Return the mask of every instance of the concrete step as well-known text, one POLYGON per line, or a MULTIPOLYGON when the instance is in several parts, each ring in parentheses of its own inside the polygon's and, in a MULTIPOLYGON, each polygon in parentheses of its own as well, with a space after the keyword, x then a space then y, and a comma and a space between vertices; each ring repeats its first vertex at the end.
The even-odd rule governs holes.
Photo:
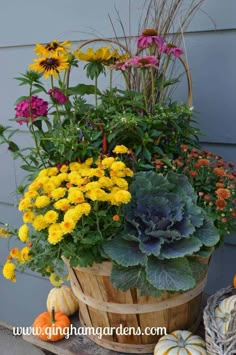
POLYGON ((21 336, 15 336, 12 334, 12 330, 10 326, 1 322, 0 323, 0 355, 45 355, 45 353, 39 349, 23 340, 21 336))

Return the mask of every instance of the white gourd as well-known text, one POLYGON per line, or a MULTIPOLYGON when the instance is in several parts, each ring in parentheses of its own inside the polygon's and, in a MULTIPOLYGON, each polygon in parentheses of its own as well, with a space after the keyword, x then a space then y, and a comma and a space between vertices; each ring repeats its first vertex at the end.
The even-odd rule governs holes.
POLYGON ((216 307, 215 312, 215 319, 217 326, 219 330, 222 334, 226 334, 228 330, 231 318, 231 311, 235 308, 236 304, 236 295, 233 295, 221 301, 219 305, 216 307))
POLYGON ((60 287, 56 287, 50 290, 50 291, 47 298, 47 308, 50 313, 52 309, 54 307, 55 311, 57 312, 59 311, 69 316, 76 312, 78 310, 79 306, 78 302, 70 286, 68 286, 64 285, 60 287))
POLYGON ((207 355, 206 346, 205 342, 200 336, 194 335, 188 331, 177 330, 169 334, 161 337, 154 349, 154 355, 191 355, 207 355))

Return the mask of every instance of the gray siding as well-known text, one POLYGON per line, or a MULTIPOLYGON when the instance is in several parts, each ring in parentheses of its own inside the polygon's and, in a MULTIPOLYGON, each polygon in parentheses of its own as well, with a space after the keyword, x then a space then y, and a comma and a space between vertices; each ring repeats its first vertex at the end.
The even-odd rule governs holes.
MULTIPOLYGON (((8 119, 14 117, 14 102, 17 97, 25 94, 24 89, 18 86, 14 78, 26 70, 34 55, 32 51, 35 42, 47 42, 56 38, 60 40, 70 39, 74 41, 80 41, 97 36, 113 37, 113 33, 107 16, 109 12, 116 22, 117 16, 114 9, 115 4, 126 24, 129 17, 129 2, 122 0, 101 0, 97 2, 93 0, 70 0, 66 2, 61 0, 43 0, 37 4, 30 0, 2 0, 0 16, 0 57, 1 73, 0 124, 7 124, 8 119)), ((236 124, 235 117, 236 71, 235 66, 236 44, 236 5, 235 0, 206 0, 204 5, 194 19, 185 36, 186 50, 193 81, 194 104, 201 129, 207 135, 201 138, 205 146, 209 149, 236 163, 236 124)), ((18 281, 15 285, 7 281, 0 275, 0 319, 13 324, 22 325, 26 324, 30 325, 37 314, 45 309, 46 296, 51 287, 48 281, 29 272, 24 274, 17 274, 18 281)), ((23 175, 18 162, 13 161, 6 147, 0 146, 0 153, 1 170, 0 175, 0 220, 15 226, 19 226, 21 222, 20 215, 15 206, 18 199, 14 192, 23 175)), ((211 263, 207 291, 211 292, 226 285, 231 281, 235 269, 236 245, 225 245, 216 252, 211 263)), ((130 34, 137 35, 137 17, 145 0, 131 0, 132 12, 130 34)), ((0 240, 0 265, 4 263, 8 247, 7 241, 0 240)), ((183 81, 178 90, 178 98, 186 100, 186 83, 183 81)), ((19 143, 29 139, 26 132, 22 131, 19 134, 19 143)), ((234 238, 230 238, 230 243, 235 244, 234 238)), ((127 34, 130 30, 126 25, 127 34)), ((117 34, 122 35, 119 29, 117 34)))

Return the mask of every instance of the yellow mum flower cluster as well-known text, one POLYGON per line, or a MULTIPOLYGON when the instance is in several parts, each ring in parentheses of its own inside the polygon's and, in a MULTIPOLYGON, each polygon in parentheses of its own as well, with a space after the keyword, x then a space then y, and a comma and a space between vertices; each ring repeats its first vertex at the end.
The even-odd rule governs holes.
MULTIPOLYGON (((128 203, 131 198, 126 177, 132 176, 133 172, 121 161, 113 157, 106 157, 103 159, 98 159, 94 164, 92 158, 88 159, 83 163, 73 162, 68 165, 63 165, 59 167, 51 167, 44 169, 39 173, 37 178, 30 184, 19 204, 19 210, 24 212, 23 217, 24 224, 19 229, 18 233, 19 239, 23 242, 27 242, 29 237, 29 223, 37 231, 47 230, 49 244, 56 244, 60 242, 64 236, 71 233, 76 229, 77 223, 83 216, 88 216, 91 211, 93 202, 104 202, 116 206, 128 203)), ((127 148, 123 146, 118 146, 113 150, 117 152, 127 152, 127 148)))

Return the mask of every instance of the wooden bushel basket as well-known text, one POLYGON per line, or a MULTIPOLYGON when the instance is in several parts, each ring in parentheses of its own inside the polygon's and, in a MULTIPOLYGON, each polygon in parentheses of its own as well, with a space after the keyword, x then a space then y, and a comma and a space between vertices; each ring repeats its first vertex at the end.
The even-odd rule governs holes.
POLYGON ((70 267, 68 261, 64 260, 68 268, 69 272, 72 289, 79 302, 80 310, 80 321, 83 326, 95 328, 119 327, 134 327, 135 330, 140 329, 143 335, 119 335, 114 330, 113 335, 103 335, 101 339, 95 335, 87 335, 90 339, 102 347, 119 352, 132 353, 151 353, 162 334, 160 333, 161 327, 165 327, 167 333, 179 329, 188 329, 194 332, 199 326, 201 319, 202 297, 202 292, 206 283, 207 275, 199 282, 195 288, 189 291, 180 293, 164 293, 161 297, 157 298, 146 296, 139 296, 137 289, 132 289, 126 292, 115 289, 110 281, 110 276, 112 265, 110 262, 106 262, 85 268, 78 267, 74 268, 70 267), (144 335, 145 329, 154 327, 160 330, 156 335, 144 335))

